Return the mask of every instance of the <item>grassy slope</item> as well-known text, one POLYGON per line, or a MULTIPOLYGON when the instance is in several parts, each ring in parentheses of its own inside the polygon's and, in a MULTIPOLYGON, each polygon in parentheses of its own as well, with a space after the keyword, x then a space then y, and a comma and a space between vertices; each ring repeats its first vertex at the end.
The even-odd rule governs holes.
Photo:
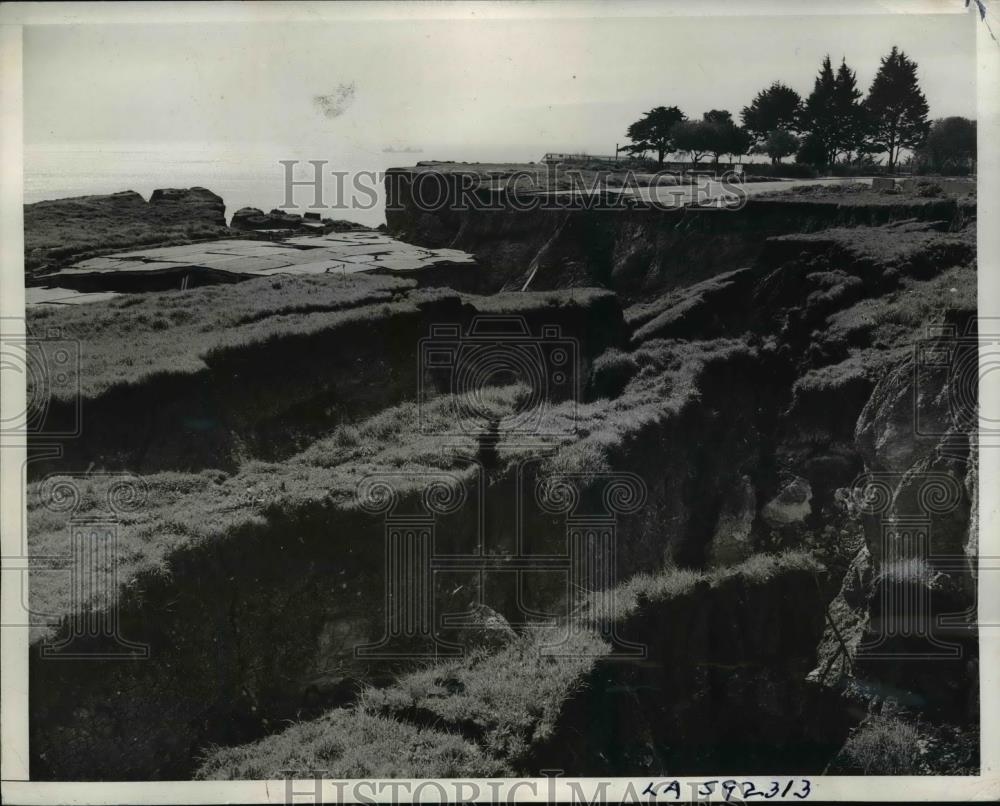
MULTIPOLYGON (((441 468, 462 476, 471 472, 463 457, 475 455, 478 446, 475 434, 460 435, 443 443, 438 434, 453 431, 455 407, 468 405, 443 395, 425 404, 422 412, 414 402, 392 407, 358 424, 339 426, 328 436, 282 463, 249 462, 233 475, 214 470, 193 474, 170 472, 143 476, 148 499, 121 517, 118 579, 125 586, 142 572, 168 572, 170 554, 201 540, 224 540, 249 523, 265 524, 271 515, 288 514, 319 502, 348 510, 356 508, 355 492, 358 481, 375 472, 393 470, 418 473, 441 468), (423 433, 413 428, 419 413, 425 419, 423 433)), ((636 353, 638 371, 621 396, 613 400, 601 398, 589 403, 552 405, 544 408, 541 432, 557 435, 547 440, 555 451, 545 466, 553 473, 601 473, 612 469, 613 454, 629 444, 650 424, 670 417, 698 400, 697 376, 709 361, 725 361, 748 350, 736 341, 702 343, 652 342, 636 353)), ((29 548, 36 555, 64 554, 69 513, 46 506, 48 492, 60 477, 29 484, 27 495, 29 548)), ((522 435, 503 433, 502 418, 519 412, 530 392, 516 384, 476 395, 475 409, 502 421, 497 451, 500 462, 509 467, 525 456, 537 454, 538 445, 525 445, 522 435)), ((67 613, 70 593, 60 575, 40 576, 32 581, 32 602, 38 612, 67 613)), ((108 488, 120 477, 96 475, 84 481, 76 517, 102 514, 108 488)))
POLYGON ((122 296, 84 306, 37 306, 27 310, 27 327, 40 335, 56 328, 60 339, 79 343, 81 365, 68 367, 68 377, 51 391, 56 399, 80 393, 85 398, 94 397, 115 386, 140 384, 150 376, 167 373, 195 373, 204 369, 212 356, 227 350, 240 350, 282 338, 331 330, 357 320, 377 320, 415 309, 425 303, 448 298, 473 304, 480 313, 501 314, 549 310, 556 314, 560 308, 586 306, 609 293, 594 289, 492 297, 470 297, 445 289, 416 290, 412 280, 360 273, 351 275, 330 275, 251 279, 241 284, 212 286, 188 290, 122 296))
MULTIPOLYGON (((594 629, 564 634, 557 627, 522 635, 497 653, 475 653, 464 659, 435 665, 408 675, 386 689, 365 689, 356 707, 331 711, 316 721, 302 723, 254 743, 232 748, 217 748, 207 752, 197 777, 220 780, 274 776, 276 771, 292 767, 325 770, 330 777, 384 776, 404 767, 396 759, 411 759, 419 753, 428 766, 419 771, 424 776, 462 775, 472 777, 518 773, 533 745, 551 738, 563 704, 583 682, 589 671, 612 650, 594 629), (367 746, 351 743, 363 729, 374 724, 367 746), (557 651, 545 649, 558 641, 557 651)), ((641 601, 655 603, 686 595, 700 581, 714 588, 738 577, 753 585, 764 585, 793 570, 821 571, 821 566, 806 553, 790 552, 782 555, 754 557, 740 565, 708 572, 677 570, 636 577, 616 589, 610 598, 594 604, 590 621, 595 624, 611 617, 623 621, 635 614, 641 601)))
MULTIPOLYGON (((347 277, 328 276, 284 278, 256 278, 239 285, 208 286, 190 290, 121 296, 107 301, 72 307, 38 306, 28 309, 27 327, 38 334, 57 327, 61 338, 75 340, 80 346, 79 374, 74 366, 66 383, 52 389, 55 396, 80 393, 87 399, 120 384, 138 384, 151 375, 166 373, 193 373, 205 369, 207 357, 223 349, 247 347, 289 334, 302 334, 337 326, 354 316, 375 317, 392 312, 391 303, 403 300, 414 285, 412 281, 358 274, 347 277)), ((416 302, 433 295, 421 292, 412 296, 416 302)))
POLYGON ((974 207, 977 187, 975 182, 968 183, 968 187, 963 186, 961 194, 944 192, 936 194, 898 187, 890 192, 874 191, 869 183, 856 182, 832 185, 819 185, 793 184, 787 189, 767 192, 754 196, 755 200, 793 200, 797 202, 810 203, 842 202, 846 204, 870 206, 913 205, 946 198, 959 198, 974 207))
MULTIPOLYGON (((862 298, 831 311, 823 328, 814 334, 817 345, 832 356, 846 351, 845 358, 807 371, 795 384, 795 394, 834 389, 853 376, 875 381, 892 365, 912 355, 915 341, 926 336, 928 326, 942 323, 950 316, 975 316, 977 309, 977 277, 975 261, 976 227, 971 225, 956 233, 941 233, 905 225, 895 227, 834 229, 812 234, 775 239, 807 246, 818 243, 831 246, 842 263, 857 262, 881 273, 890 273, 898 278, 898 287, 888 292, 862 298), (936 264, 933 276, 928 276, 928 264, 936 264)), ((815 298, 841 294, 852 280, 847 276, 833 279, 827 288, 813 292, 815 298)))

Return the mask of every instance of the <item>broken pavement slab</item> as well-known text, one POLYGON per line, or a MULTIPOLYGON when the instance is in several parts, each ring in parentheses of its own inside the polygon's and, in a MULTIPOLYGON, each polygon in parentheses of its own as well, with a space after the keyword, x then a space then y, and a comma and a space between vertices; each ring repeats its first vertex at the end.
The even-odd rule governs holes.
MULTIPOLYGON (((164 290, 162 278, 146 289, 143 277, 177 275, 178 284, 196 272, 198 284, 225 281, 226 276, 236 278, 259 276, 376 272, 417 277, 425 270, 445 266, 468 267, 471 272, 477 264, 473 255, 454 249, 433 249, 405 243, 377 232, 333 232, 317 236, 298 235, 272 241, 230 239, 179 246, 139 249, 85 260, 43 278, 45 289, 76 289, 85 301, 95 292, 164 290)), ((44 295, 30 295, 28 305, 47 301, 44 295)))
POLYGON ((26 306, 45 304, 79 304, 105 301, 119 295, 115 292, 100 292, 86 293, 67 288, 29 287, 25 289, 25 302, 26 306))

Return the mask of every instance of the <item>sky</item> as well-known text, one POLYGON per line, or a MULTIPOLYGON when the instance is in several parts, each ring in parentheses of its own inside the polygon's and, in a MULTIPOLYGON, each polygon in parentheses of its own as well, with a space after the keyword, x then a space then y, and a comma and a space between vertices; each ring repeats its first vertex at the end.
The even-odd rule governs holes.
POLYGON ((677 105, 691 117, 716 107, 738 113, 758 91, 777 79, 807 95, 825 53, 837 63, 844 56, 866 92, 882 57, 896 44, 915 60, 932 118, 954 115, 975 116, 975 17, 971 14, 896 14, 859 16, 555 19, 406 20, 271 23, 30 25, 24 35, 25 140, 30 145, 83 143, 280 145, 307 148, 335 142, 373 151, 387 147, 444 150, 460 146, 525 146, 535 151, 611 152, 629 124, 654 105, 677 105))

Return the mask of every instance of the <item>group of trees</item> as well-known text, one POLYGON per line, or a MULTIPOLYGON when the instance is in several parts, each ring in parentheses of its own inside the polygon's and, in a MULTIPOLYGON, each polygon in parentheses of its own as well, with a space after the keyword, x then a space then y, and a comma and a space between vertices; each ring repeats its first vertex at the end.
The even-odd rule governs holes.
POLYGON ((857 86, 856 76, 844 60, 835 71, 828 56, 824 59, 810 95, 804 99, 793 89, 778 81, 758 93, 741 112, 742 125, 737 124, 728 110, 710 110, 699 120, 688 120, 678 107, 655 107, 628 128, 629 151, 639 156, 654 152, 661 167, 668 153, 686 152, 695 166, 705 155, 712 155, 716 164, 722 155, 767 154, 775 164, 794 153, 797 161, 824 168, 838 163, 874 163, 874 155, 885 155, 888 171, 893 171, 904 151, 914 152, 927 165, 939 169, 971 162, 975 154, 975 123, 964 118, 950 118, 931 124, 928 119, 928 105, 917 80, 917 64, 895 46, 883 59, 866 97, 857 86))
POLYGON ((695 165, 706 155, 711 155, 716 165, 722 156, 731 154, 740 155, 747 153, 752 144, 747 130, 737 125, 728 110, 711 110, 704 113, 701 120, 689 120, 677 106, 655 108, 644 114, 643 118, 628 127, 627 136, 632 142, 627 148, 632 154, 643 155, 651 151, 656 152, 658 165, 662 166, 667 154, 680 151, 690 154, 691 160, 695 165))

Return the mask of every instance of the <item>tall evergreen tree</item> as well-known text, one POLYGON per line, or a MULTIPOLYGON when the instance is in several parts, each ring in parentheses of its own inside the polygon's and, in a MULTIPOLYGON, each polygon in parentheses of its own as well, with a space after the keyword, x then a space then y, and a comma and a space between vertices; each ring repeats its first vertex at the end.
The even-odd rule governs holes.
POLYGON ((810 145, 810 159, 819 164, 831 164, 836 154, 839 129, 835 105, 837 94, 836 82, 829 55, 824 58, 820 71, 815 80, 813 90, 804 103, 800 123, 801 129, 809 134, 807 141, 810 145))
POLYGON ((866 111, 860 102, 863 94, 857 87, 856 74, 846 64, 843 58, 834 80, 833 107, 836 123, 830 145, 834 149, 833 158, 842 153, 849 157, 855 152, 861 150, 867 131, 866 111))
POLYGON ((801 110, 801 96, 793 89, 777 81, 758 93, 749 106, 743 108, 741 116, 744 127, 758 142, 765 141, 774 130, 789 132, 796 132, 801 110))
POLYGON ((888 167, 891 172, 896 165, 901 149, 917 149, 923 144, 929 129, 927 102, 917 80, 917 64, 894 46, 889 54, 882 58, 880 67, 874 79, 865 102, 865 108, 868 114, 870 137, 876 150, 888 153, 888 167))

